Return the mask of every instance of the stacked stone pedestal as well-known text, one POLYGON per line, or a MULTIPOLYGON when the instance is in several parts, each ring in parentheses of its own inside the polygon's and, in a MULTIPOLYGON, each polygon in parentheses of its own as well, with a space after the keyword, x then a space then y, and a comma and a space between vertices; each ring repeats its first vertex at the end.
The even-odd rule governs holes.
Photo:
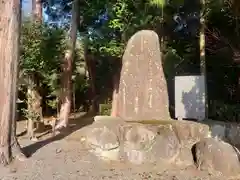
POLYGON ((183 121, 154 121, 150 123, 145 121, 141 122, 129 122, 121 120, 117 118, 103 120, 104 120, 94 122, 93 124, 85 128, 84 134, 85 144, 90 150, 90 151, 103 160, 123 161, 135 164, 171 164, 178 165, 182 167, 192 166, 196 165, 199 169, 206 170, 210 172, 219 172, 225 175, 230 176, 238 175, 239 171, 239 165, 238 152, 235 147, 225 142, 212 137, 211 139, 209 126, 195 122, 183 121))

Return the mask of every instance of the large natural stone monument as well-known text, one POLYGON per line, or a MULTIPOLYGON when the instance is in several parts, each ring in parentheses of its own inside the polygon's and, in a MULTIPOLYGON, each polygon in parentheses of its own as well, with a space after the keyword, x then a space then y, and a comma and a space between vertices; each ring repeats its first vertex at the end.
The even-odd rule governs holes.
POLYGON ((221 173, 222 174, 230 176, 239 175, 240 171, 239 156, 239 150, 237 149, 233 146, 225 142, 216 139, 210 138, 205 138, 207 139, 202 139, 202 140, 195 144, 196 161, 196 165, 197 165, 199 169, 204 170, 213 171, 217 171, 221 173))
MULTIPOLYGON (((123 57, 123 65, 120 78, 119 92, 116 91, 115 97, 114 110, 112 116, 95 116, 94 123, 82 129, 82 139, 87 149, 101 159, 111 161, 130 162, 134 164, 154 165, 161 168, 170 165, 177 166, 181 169, 189 166, 194 167, 199 170, 209 171, 210 174, 221 174, 225 176, 238 176, 240 172, 240 167, 239 160, 240 154, 235 146, 240 147, 239 134, 240 125, 230 125, 216 124, 216 121, 210 122, 204 121, 204 124, 198 122, 182 120, 176 121, 170 119, 168 107, 168 96, 166 82, 164 76, 160 54, 159 41, 157 34, 152 31, 144 30, 136 33, 129 41, 123 57), (227 141, 218 140, 220 138, 227 141)), ((192 92, 191 104, 200 104, 194 100, 194 96, 201 94, 201 89, 198 85, 190 88, 188 92, 192 92)), ((192 106, 187 106, 186 113, 194 107, 192 106)), ((185 113, 183 117, 188 117, 191 115, 185 113)), ((189 95, 182 99, 189 100, 189 95)), ((202 109, 197 113, 202 114, 202 109)), ((197 100, 202 98, 196 97, 197 100)), ((183 102, 184 105, 189 104, 183 102)), ((224 177, 220 179, 228 179, 224 177)))
POLYGON ((153 120, 151 119, 161 120, 170 119, 167 86, 163 70, 162 63, 161 54, 158 35, 154 31, 146 30, 141 30, 132 36, 128 42, 125 52, 122 59, 122 68, 120 76, 120 81, 117 98, 117 116, 118 116, 126 120, 153 120))

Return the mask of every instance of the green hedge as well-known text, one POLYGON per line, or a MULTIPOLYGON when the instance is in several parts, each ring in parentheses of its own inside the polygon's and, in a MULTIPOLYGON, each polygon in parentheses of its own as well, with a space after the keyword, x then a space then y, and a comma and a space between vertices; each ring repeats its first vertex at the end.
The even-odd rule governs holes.
POLYGON ((111 108, 112 108, 111 104, 100 104, 99 107, 99 115, 109 115, 110 117, 111 113, 111 108))

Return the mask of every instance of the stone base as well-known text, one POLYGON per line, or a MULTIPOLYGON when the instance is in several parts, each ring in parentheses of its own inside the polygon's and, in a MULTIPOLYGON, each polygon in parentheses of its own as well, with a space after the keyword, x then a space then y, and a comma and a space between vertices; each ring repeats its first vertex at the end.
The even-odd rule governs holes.
POLYGON ((224 122, 211 120, 207 120, 202 122, 210 127, 211 136, 215 138, 220 139, 233 145, 238 148, 240 148, 240 124, 238 123, 228 122, 224 122))
POLYGON ((210 171, 216 171, 224 174, 225 175, 234 175, 239 173, 239 167, 238 152, 234 147, 229 144, 217 139, 211 138, 211 134, 209 125, 188 121, 176 121, 172 120, 162 121, 149 121, 127 122, 119 118, 107 117, 100 117, 98 116, 93 124, 87 127, 84 135, 86 144, 96 156, 104 160, 127 161, 136 164, 154 164, 163 163, 180 165, 181 167, 195 165, 201 169, 206 169, 210 171), (220 163, 221 159, 222 155, 228 162, 220 163))

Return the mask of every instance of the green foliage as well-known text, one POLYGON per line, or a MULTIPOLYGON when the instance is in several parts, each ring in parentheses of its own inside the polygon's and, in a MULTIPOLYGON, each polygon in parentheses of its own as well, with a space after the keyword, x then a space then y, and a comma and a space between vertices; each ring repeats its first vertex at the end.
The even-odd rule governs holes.
POLYGON ((166 3, 166 0, 150 0, 150 3, 151 5, 155 5, 159 7, 164 7, 166 3))
POLYGON ((97 11, 102 12, 107 11, 107 19, 103 22, 98 25, 100 26, 95 26, 91 31, 91 35, 89 38, 89 42, 88 46, 89 50, 93 53, 99 53, 103 56, 110 56, 121 57, 124 51, 124 47, 131 36, 137 31, 144 28, 154 28, 158 25, 155 24, 160 20, 159 16, 161 15, 161 9, 160 11, 156 8, 149 5, 148 1, 133 1, 125 0, 121 1, 119 0, 117 1, 110 1, 106 2, 106 6, 101 10, 97 11))
POLYGON ((99 115, 106 115, 110 116, 111 114, 111 104, 100 104, 99 107, 99 115))
MULTIPOLYGON (((96 88, 98 94, 103 95, 109 89, 108 85, 112 83, 112 77, 120 63, 116 63, 121 57, 128 39, 137 31, 143 29, 151 29, 157 32, 165 41, 161 43, 161 49, 163 53, 165 73, 168 79, 173 80, 175 75, 186 75, 199 74, 199 39, 198 34, 199 24, 193 34, 186 34, 185 31, 192 32, 191 22, 187 18, 194 16, 193 13, 199 15, 199 2, 190 0, 185 1, 181 0, 149 0, 145 1, 139 0, 131 1, 133 0, 87 0, 80 2, 80 23, 78 28, 80 36, 79 41, 79 47, 76 52, 73 80, 76 91, 77 99, 84 100, 89 90, 89 82, 86 73, 85 54, 89 54, 93 55, 95 59, 96 77, 96 88), (173 19, 177 16, 181 17, 178 23, 173 19), (198 5, 192 6, 192 2, 198 5), (103 18, 106 14, 107 18, 103 18)), ((239 43, 240 37, 239 14, 238 1, 232 0, 205 0, 205 5, 200 9, 205 18, 207 27, 206 36, 206 53, 209 100, 224 102, 217 106, 218 111, 211 113, 215 118, 232 119, 236 119, 234 113, 238 111, 239 107, 230 104, 239 104, 239 97, 237 100, 237 80, 239 69, 233 62, 234 57, 233 54, 239 54, 239 43)), ((36 72, 41 75, 41 82, 47 85, 47 90, 56 96, 59 82, 60 59, 64 52, 64 39, 65 35, 62 30, 55 28, 50 28, 45 25, 38 27, 39 25, 24 24, 23 39, 24 44, 21 59, 21 66, 26 74, 36 72)), ((66 17, 70 10, 70 5, 71 0, 65 1, 53 1, 62 7, 59 15, 66 17)), ((50 99, 47 103, 54 108, 57 104, 50 99)), ((108 108, 102 108, 105 110, 100 110, 102 114, 109 114, 108 108)), ((62 18, 58 18, 58 24, 62 18)), ((215 105, 210 104, 213 108, 215 105)))
POLYGON ((29 21, 25 21, 23 24, 22 29, 21 48, 22 46, 21 57, 21 68, 28 72, 37 72, 45 74, 46 72, 51 71, 51 72, 57 70, 56 65, 59 69, 61 61, 60 61, 63 56, 64 51, 65 47, 65 36, 64 31, 55 27, 50 27, 44 24, 33 23, 29 21))
POLYGON ((220 101, 212 101, 211 103, 209 116, 217 118, 218 120, 227 121, 234 122, 232 121, 238 122, 240 117, 240 105, 238 104, 228 104, 224 102, 220 101))
POLYGON ((28 109, 23 108, 22 110, 24 117, 30 120, 37 121, 39 120, 40 115, 37 113, 33 111, 29 111, 28 109))
MULTIPOLYGON (((64 56, 64 51, 66 47, 65 40, 65 34, 63 30, 55 27, 51 27, 45 24, 32 23, 31 21, 25 20, 22 26, 21 46, 20 67, 20 85, 27 87, 31 86, 31 88, 35 87, 38 89, 45 88, 48 92, 49 97, 57 97, 59 94, 60 84, 59 84, 61 69, 60 65, 64 56), (29 81, 29 77, 33 78, 32 81, 29 81)), ((56 107, 56 102, 52 102, 49 99, 48 105, 56 107)), ((27 112, 25 110, 25 116, 33 116, 30 114, 26 115, 27 112)))
POLYGON ((171 4, 178 7, 184 4, 185 1, 183 0, 173 0, 169 1, 165 0, 149 0, 149 4, 155 6, 162 8, 170 4, 171 4))
POLYGON ((50 100, 46 100, 48 101, 46 102, 48 106, 52 108, 52 109, 56 109, 58 105, 58 100, 56 99, 53 100, 49 99, 50 100))
MULTIPOLYGON (((59 81, 60 65, 64 54, 65 44, 65 35, 63 30, 45 25, 34 23, 30 21, 25 21, 22 26, 21 51, 20 66, 21 74, 21 78, 25 79, 33 74, 37 76, 41 83, 37 86, 41 86, 41 84, 46 84, 50 88, 51 94, 56 95, 59 88, 59 81)), ((22 85, 29 86, 28 82, 22 85)))
POLYGON ((20 67, 23 73, 29 74, 34 73, 38 73, 45 77, 54 73, 59 70, 65 47, 64 40, 64 33, 61 29, 50 27, 46 25, 36 24, 29 21, 25 21, 22 26, 21 51, 20 67))
POLYGON ((111 40, 104 46, 99 48, 99 52, 105 54, 112 56, 120 57, 122 55, 124 48, 124 44, 122 43, 120 43, 115 40, 111 40))
POLYGON ((124 44, 119 42, 119 41, 115 39, 110 39, 112 40, 107 41, 107 39, 101 39, 97 37, 93 40, 95 41, 91 41, 87 44, 89 45, 88 49, 89 49, 91 53, 97 54, 100 53, 104 56, 112 56, 121 57, 124 49, 124 44))
POLYGON ((106 99, 108 100, 105 100, 104 104, 99 104, 99 115, 106 115, 110 116, 111 114, 112 104, 110 99, 106 99))

